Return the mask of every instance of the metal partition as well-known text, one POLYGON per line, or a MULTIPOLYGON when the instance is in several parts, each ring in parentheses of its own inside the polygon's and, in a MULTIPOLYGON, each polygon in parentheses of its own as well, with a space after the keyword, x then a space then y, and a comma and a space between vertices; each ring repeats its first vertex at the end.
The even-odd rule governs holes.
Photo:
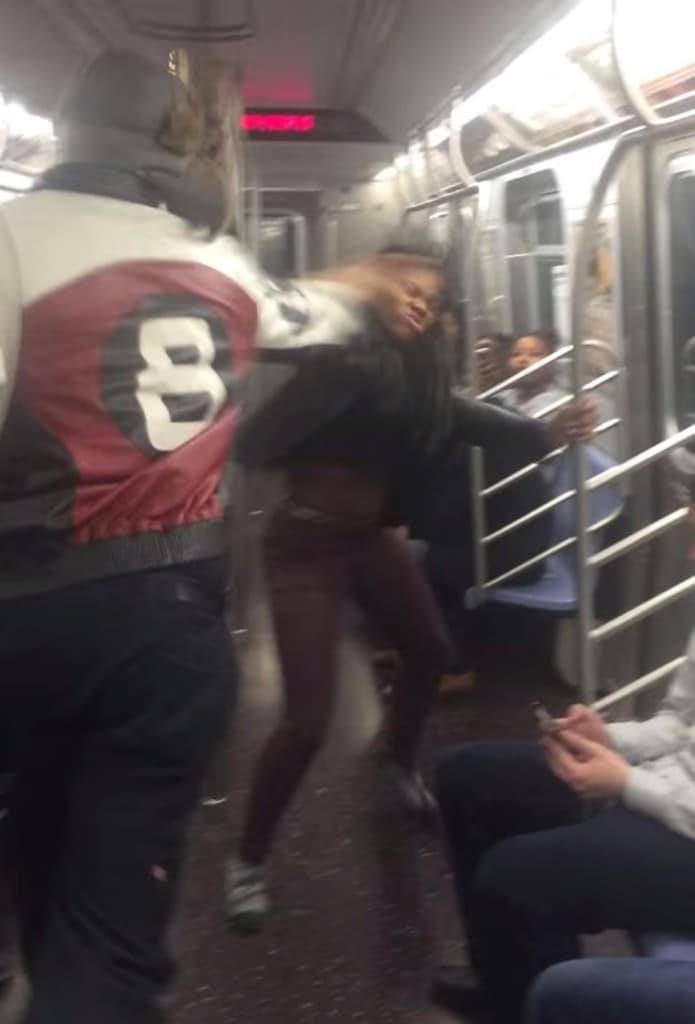
MULTIPOLYGON (((683 663, 683 657, 672 660, 595 703, 597 692, 596 651, 598 644, 637 623, 695 590, 695 576, 665 589, 613 619, 597 626, 594 621, 593 598, 593 575, 596 569, 622 556, 682 523, 687 518, 687 510, 682 509, 658 519, 598 553, 592 553, 591 534, 607 523, 590 524, 590 496, 597 488, 616 482, 657 461, 673 450, 695 439, 694 425, 592 477, 587 476, 585 446, 574 448, 575 486, 494 533, 487 533, 485 523, 485 499, 536 469, 539 463, 530 464, 487 488, 484 484, 481 452, 477 449, 473 461, 473 496, 476 557, 476 586, 481 592, 499 586, 552 554, 570 547, 575 547, 578 597, 579 661, 582 700, 601 710, 660 682, 683 663), (575 535, 552 547, 495 579, 487 579, 486 548, 491 542, 571 499, 575 499, 575 535)), ((578 398, 619 375, 619 370, 611 371, 586 384, 582 377, 582 349, 588 290, 588 266, 594 232, 609 189, 627 154, 635 147, 695 129, 695 114, 688 114, 674 121, 645 125, 627 132, 617 140, 600 174, 586 213, 574 266, 571 297, 571 344, 530 369, 483 393, 480 398, 490 398, 536 370, 539 366, 552 363, 570 353, 573 357, 573 395, 541 411, 540 416, 549 415, 567 401, 578 398)), ((621 420, 617 419, 599 425, 596 434, 617 426, 621 420)), ((471 381, 477 393, 477 376, 475 362, 471 359, 471 381)), ((652 217, 652 196, 648 194, 645 216, 652 217)), ((548 460, 558 457, 559 449, 547 456, 548 460)))

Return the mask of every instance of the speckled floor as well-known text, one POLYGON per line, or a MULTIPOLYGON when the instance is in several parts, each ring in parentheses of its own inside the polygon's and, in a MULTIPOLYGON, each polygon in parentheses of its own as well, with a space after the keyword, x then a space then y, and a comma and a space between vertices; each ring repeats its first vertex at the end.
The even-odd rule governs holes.
MULTIPOLYGON (((376 828, 368 809, 375 786, 375 764, 368 754, 380 724, 381 708, 362 645, 347 640, 343 654, 341 695, 330 739, 281 830, 270 870, 278 911, 263 934, 249 939, 229 933, 221 909, 222 866, 258 750, 279 709, 278 674, 271 633, 261 611, 252 624, 251 641, 242 656, 243 681, 235 728, 225 765, 231 798, 226 808, 202 809, 195 824, 182 904, 172 937, 183 968, 174 997, 173 1024, 350 1024, 450 1024, 452 1018, 427 1004, 427 984, 433 965, 465 960, 453 906, 451 883, 438 835, 415 832, 401 824, 376 828)), ((437 706, 427 736, 424 767, 429 768, 437 752, 450 744, 481 736, 532 735, 534 728, 528 701, 541 698, 552 710, 561 708, 570 694, 544 670, 532 667, 520 651, 499 651, 510 629, 494 622, 491 633, 496 661, 484 667, 478 689, 469 696, 437 706)), ((0 1024, 15 1022, 25 994, 19 983, 0 1012, 0 1024)), ((524 635, 518 621, 514 633, 524 635)))
MULTIPOLYGON (((310 1024, 328 1021, 380 1024, 444 1024, 451 1019, 427 1004, 427 981, 434 963, 463 959, 453 907, 450 879, 438 837, 396 827, 377 830, 368 812, 375 768, 367 754, 380 722, 380 705, 363 652, 356 643, 345 643, 341 697, 331 737, 281 831, 269 871, 279 911, 262 935, 245 939, 228 933, 220 907, 222 863, 261 740, 277 714, 279 691, 272 639, 265 623, 253 629, 254 641, 244 656, 243 688, 228 764, 231 798, 226 816, 218 810, 201 812, 193 837, 191 861, 176 939, 183 965, 174 1018, 177 1024, 223 1024, 252 1021, 256 1024, 310 1024)), ((543 672, 524 670, 524 661, 512 656, 487 669, 475 694, 437 707, 427 738, 426 763, 445 746, 477 736, 526 735, 534 731, 527 703, 535 697, 559 708, 568 693, 543 672)))

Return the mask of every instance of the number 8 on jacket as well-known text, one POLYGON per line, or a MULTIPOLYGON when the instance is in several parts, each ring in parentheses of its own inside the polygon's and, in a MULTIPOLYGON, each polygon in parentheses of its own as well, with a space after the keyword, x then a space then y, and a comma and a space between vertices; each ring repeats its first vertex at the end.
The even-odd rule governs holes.
POLYGON ((136 397, 144 416, 148 439, 152 447, 159 452, 171 451, 190 441, 216 417, 227 399, 226 387, 213 365, 216 351, 208 320, 192 317, 150 319, 140 324, 139 349, 146 366, 138 375, 136 397))
POLYGON ((231 351, 226 328, 214 308, 192 297, 184 296, 160 296, 147 298, 119 326, 108 347, 105 363, 110 366, 111 394, 104 394, 105 402, 114 420, 132 443, 149 455, 165 454, 187 444, 213 422, 232 395, 233 375, 230 356, 231 351), (121 372, 113 375, 114 363, 120 364, 121 372))

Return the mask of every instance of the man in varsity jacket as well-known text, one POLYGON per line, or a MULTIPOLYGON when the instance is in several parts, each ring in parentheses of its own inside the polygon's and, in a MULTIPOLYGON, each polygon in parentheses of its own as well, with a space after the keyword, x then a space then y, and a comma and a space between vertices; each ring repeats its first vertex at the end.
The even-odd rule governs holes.
POLYGON ((275 350, 348 343, 361 330, 363 306, 394 309, 399 300, 394 275, 369 266, 340 271, 336 283, 282 289, 265 280, 231 236, 219 230, 225 219, 221 195, 191 171, 192 162, 203 148, 202 114, 177 80, 127 53, 98 57, 71 92, 58 127, 63 158, 32 194, 3 206, 0 215, 0 714, 2 750, 17 778, 10 809, 24 956, 33 990, 26 1024, 148 1024, 160 1020, 159 998, 172 972, 163 939, 173 909, 187 827, 205 768, 225 729, 234 684, 234 663, 222 617, 226 546, 220 483, 236 427, 239 390, 254 359, 257 338, 275 350))

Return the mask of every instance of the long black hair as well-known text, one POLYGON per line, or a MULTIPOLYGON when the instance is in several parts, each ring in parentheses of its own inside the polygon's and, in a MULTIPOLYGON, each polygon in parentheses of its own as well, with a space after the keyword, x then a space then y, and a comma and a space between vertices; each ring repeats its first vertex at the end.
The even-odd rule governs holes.
POLYGON ((441 314, 427 332, 410 343, 398 345, 398 352, 403 371, 404 395, 403 411, 409 436, 414 449, 424 456, 430 454, 444 442, 451 431, 455 354, 445 332, 442 319, 444 313, 452 310, 451 290, 448 286, 448 256, 442 245, 425 240, 419 243, 410 242, 401 244, 395 241, 380 251, 380 255, 412 257, 442 274, 444 282, 444 290, 441 314))

